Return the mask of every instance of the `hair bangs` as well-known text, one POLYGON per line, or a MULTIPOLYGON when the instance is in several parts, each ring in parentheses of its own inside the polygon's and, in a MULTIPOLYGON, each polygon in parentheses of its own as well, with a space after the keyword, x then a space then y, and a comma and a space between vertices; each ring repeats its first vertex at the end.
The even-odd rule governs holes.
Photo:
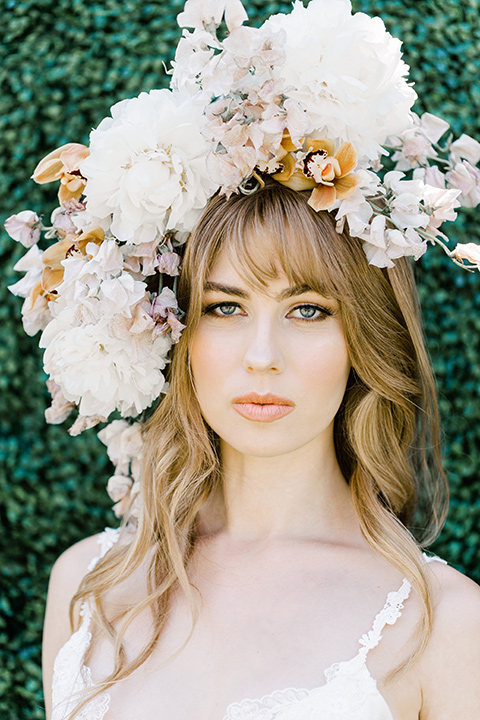
POLYGON ((267 181, 266 186, 250 196, 234 195, 229 198, 217 197, 215 205, 209 212, 210 227, 208 247, 196 246, 197 261, 195 265, 198 270, 203 266, 203 282, 217 255, 225 249, 241 278, 252 287, 264 288, 283 271, 292 286, 305 285, 326 297, 330 297, 341 302, 344 295, 351 292, 349 277, 351 273, 346 267, 352 263, 351 241, 343 235, 336 232, 334 218, 328 213, 318 213, 308 206, 308 196, 275 183, 270 185, 267 181))

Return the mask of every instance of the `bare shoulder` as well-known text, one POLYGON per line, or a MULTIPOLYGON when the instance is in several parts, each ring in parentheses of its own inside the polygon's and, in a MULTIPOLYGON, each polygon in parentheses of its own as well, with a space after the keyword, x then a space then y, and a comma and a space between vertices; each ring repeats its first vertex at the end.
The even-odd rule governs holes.
POLYGON ((444 720, 460 716, 465 720, 473 720, 477 718, 480 705, 480 606, 480 586, 451 567, 433 561, 430 565, 433 578, 434 598, 433 631, 426 651, 421 661, 421 668, 424 702, 421 714, 421 720, 444 720))
POLYGON ((51 698, 51 690, 54 660, 60 649, 71 635, 69 612, 71 601, 88 571, 88 567, 91 561, 100 554, 99 534, 84 539, 69 548, 59 556, 52 569, 49 584, 44 624, 42 662, 45 700, 48 719, 50 714, 51 698))
POLYGON ((101 535, 97 534, 86 538, 76 543, 61 554, 53 565, 50 578, 49 590, 54 589, 63 594, 63 591, 72 598, 79 586, 83 578, 87 573, 90 562, 100 554, 100 547, 99 542, 101 535))

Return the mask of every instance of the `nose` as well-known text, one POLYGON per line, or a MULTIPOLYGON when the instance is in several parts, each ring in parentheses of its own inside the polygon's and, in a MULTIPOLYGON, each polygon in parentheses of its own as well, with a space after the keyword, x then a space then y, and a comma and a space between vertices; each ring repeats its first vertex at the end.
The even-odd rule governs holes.
POLYGON ((259 320, 251 326, 247 340, 244 354, 243 365, 247 371, 259 374, 274 373, 279 373, 283 371, 284 367, 284 361, 280 334, 272 321, 265 318, 259 320))

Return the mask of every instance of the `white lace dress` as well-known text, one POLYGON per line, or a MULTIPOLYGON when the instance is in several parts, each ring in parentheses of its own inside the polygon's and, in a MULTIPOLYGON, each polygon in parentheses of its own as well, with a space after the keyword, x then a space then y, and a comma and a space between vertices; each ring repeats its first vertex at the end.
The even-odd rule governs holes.
MULTIPOLYGON (((385 625, 393 625, 401 615, 403 604, 410 594, 411 585, 405 578, 399 589, 388 594, 385 604, 375 618, 371 630, 359 639, 360 648, 356 656, 347 661, 336 663, 324 671, 325 682, 315 689, 289 688, 279 690, 257 699, 249 698, 230 704, 226 709, 223 720, 393 720, 393 715, 369 671, 366 662, 369 651, 379 644, 385 625)), ((91 610, 87 602, 81 608, 82 621, 79 628, 61 649, 55 659, 52 692, 52 720, 65 720, 74 709, 85 691, 92 687, 91 670, 83 663, 91 638, 90 626, 91 610)), ((109 720, 108 713, 110 698, 107 692, 92 699, 76 716, 75 720, 109 720)), ((106 529, 99 537, 100 555, 91 562, 88 569, 93 569, 98 561, 117 542, 119 530, 106 529)), ((427 562, 436 560, 442 562, 439 558, 424 556, 427 562)))

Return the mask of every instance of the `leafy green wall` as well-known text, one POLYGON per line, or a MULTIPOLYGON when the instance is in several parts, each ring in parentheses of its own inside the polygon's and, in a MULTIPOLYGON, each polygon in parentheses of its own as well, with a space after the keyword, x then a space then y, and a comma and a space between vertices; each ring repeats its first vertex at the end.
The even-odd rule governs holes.
MULTIPOLYGON (((71 543, 114 522, 104 487, 109 471, 104 450, 92 431, 72 440, 64 427, 46 426, 42 414, 48 402, 36 339, 24 336, 19 319, 21 301, 8 293, 5 286, 19 278, 11 268, 24 250, 1 232, 0 253, 3 271, 0 293, 0 713, 2 720, 43 719, 39 646, 48 573, 56 556, 71 543)), ((175 21, 183 0, 144 2, 138 0, 1 0, 2 34, 0 49, 0 221, 26 207, 48 215, 55 205, 55 188, 35 185, 28 178, 40 157, 65 142, 87 142, 88 134, 117 100, 168 84, 162 61, 170 62, 179 31, 175 21)), ((480 275, 453 270, 440 251, 433 250, 417 266, 429 345, 438 380, 446 443, 446 465, 452 488, 450 518, 435 551, 480 582, 480 346, 480 275)), ((422 95, 417 108, 440 114, 456 129, 480 137, 480 0, 354 0, 354 9, 382 15, 389 29, 405 40, 405 55, 422 95)), ((478 241, 480 210, 471 212, 451 231, 452 241, 478 241)), ((250 0, 245 4, 255 24, 273 11, 288 11, 291 5, 250 0)))

